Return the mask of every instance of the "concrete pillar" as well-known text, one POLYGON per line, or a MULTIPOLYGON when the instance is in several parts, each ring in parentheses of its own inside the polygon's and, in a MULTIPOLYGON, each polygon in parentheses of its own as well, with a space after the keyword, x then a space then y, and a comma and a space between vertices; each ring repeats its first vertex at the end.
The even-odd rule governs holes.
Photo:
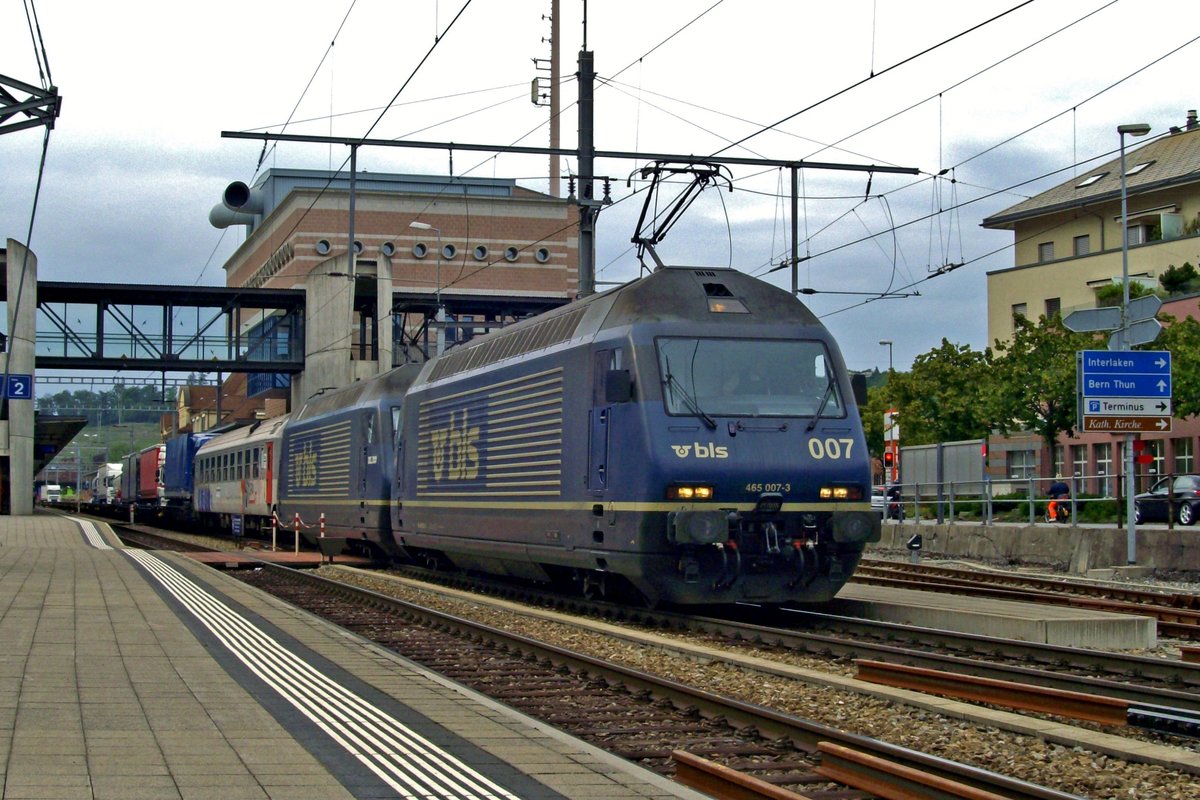
POLYGON ((308 398, 323 388, 342 388, 352 381, 352 367, 351 356, 354 282, 349 279, 347 255, 343 254, 329 259, 316 266, 307 276, 304 288, 306 292, 305 345, 305 369, 292 383, 292 408, 297 411, 308 398))
MULTIPOLYGON (((34 375, 35 355, 35 327, 37 300, 37 257, 22 244, 12 239, 7 239, 7 283, 8 335, 5 375, 34 375)), ((27 516, 33 513, 33 455, 35 408, 32 379, 28 385, 29 395, 26 399, 9 399, 8 404, 8 428, 9 485, 3 488, 9 498, 12 516, 27 516)))
POLYGON ((378 373, 388 372, 393 366, 393 330, 391 309, 393 302, 393 267, 391 258, 381 255, 378 262, 376 283, 377 287, 377 336, 379 345, 378 352, 378 373))

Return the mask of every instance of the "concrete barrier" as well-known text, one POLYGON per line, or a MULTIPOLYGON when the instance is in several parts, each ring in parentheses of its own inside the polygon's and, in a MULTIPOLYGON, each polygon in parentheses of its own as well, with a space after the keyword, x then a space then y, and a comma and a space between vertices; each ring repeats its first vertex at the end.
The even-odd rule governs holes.
MULTIPOLYGON (((1126 530, 1113 525, 1096 527, 1061 525, 1000 523, 989 526, 970 522, 903 524, 885 521, 881 542, 868 546, 868 556, 872 549, 903 550, 910 537, 918 532, 922 537, 922 553, 930 555, 1059 567, 1081 576, 1093 570, 1127 566, 1126 530)), ((1200 528, 1177 527, 1173 530, 1142 526, 1136 532, 1137 565, 1160 573, 1187 574, 1200 578, 1200 528)))

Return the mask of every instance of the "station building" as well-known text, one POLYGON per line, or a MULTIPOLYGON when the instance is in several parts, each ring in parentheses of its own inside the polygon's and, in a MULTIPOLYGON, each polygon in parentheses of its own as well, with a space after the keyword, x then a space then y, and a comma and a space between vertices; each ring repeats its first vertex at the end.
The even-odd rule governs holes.
MULTIPOLYGON (((246 238, 224 266, 227 287, 300 288, 306 290, 305 371, 294 378, 250 373, 245 380, 248 398, 287 388, 293 409, 315 392, 370 377, 405 363, 424 360, 440 349, 496 327, 569 302, 578 294, 578 209, 572 202, 517 186, 515 180, 372 173, 356 173, 352 197, 349 174, 314 170, 267 169, 252 185, 232 183, 209 216, 215 227, 243 226, 246 238)), ((294 332, 281 329, 282 319, 250 318, 241 321, 255 348, 265 349, 294 332)))

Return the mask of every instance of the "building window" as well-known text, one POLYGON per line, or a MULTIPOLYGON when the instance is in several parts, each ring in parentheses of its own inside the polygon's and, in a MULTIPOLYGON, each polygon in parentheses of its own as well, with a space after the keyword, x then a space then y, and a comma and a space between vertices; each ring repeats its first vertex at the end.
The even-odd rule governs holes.
POLYGON ((1015 321, 1018 317, 1023 318, 1027 318, 1027 304, 1025 303, 1012 304, 1012 315, 1015 321))
POLYGON ((1006 452, 1006 470, 1011 479, 1022 479, 1035 477, 1036 465, 1036 454, 1034 450, 1014 450, 1006 452))
POLYGON ((1060 444, 1056 444, 1053 448, 1053 468, 1055 477, 1061 477, 1067 474, 1064 468, 1064 462, 1065 450, 1064 446, 1060 444))
POLYGON ((1061 312, 1061 298, 1049 298, 1045 300, 1045 314, 1048 319, 1060 314, 1061 312))
POLYGON ((1074 237, 1073 242, 1073 254, 1076 256, 1084 256, 1090 254, 1090 235, 1082 235, 1074 237))
POLYGON ((1054 260, 1054 242, 1044 242, 1038 244, 1038 261, 1042 263, 1054 260))
POLYGON ((1093 184, 1105 177, 1109 173, 1105 171, 1090 176, 1075 186, 1078 188, 1084 188, 1093 184))
POLYGON ((1112 443, 1099 443, 1094 446, 1094 451, 1096 462, 1096 469, 1099 479, 1097 489, 1102 496, 1107 497, 1112 496, 1112 443))
POLYGON ((1143 162, 1136 164, 1128 169, 1125 174, 1128 177, 1139 173, 1156 162, 1152 159, 1151 161, 1143 162))
POLYGON ((1071 445, 1073 475, 1077 478, 1084 478, 1088 475, 1087 468, 1088 450, 1087 445, 1071 445))
POLYGON ((1138 224, 1128 226, 1127 231, 1127 239, 1128 245, 1133 246, 1147 243, 1148 242, 1161 240, 1161 228, 1157 225, 1152 225, 1138 224))
POLYGON ((1165 474, 1165 453, 1164 440, 1158 439, 1145 441, 1145 453, 1150 455, 1153 459, 1148 468, 1148 474, 1155 476, 1161 476, 1165 474))
POLYGON ((1194 468, 1194 446, 1193 439, 1189 438, 1178 438, 1173 440, 1174 460, 1174 472, 1179 473, 1192 473, 1194 468))

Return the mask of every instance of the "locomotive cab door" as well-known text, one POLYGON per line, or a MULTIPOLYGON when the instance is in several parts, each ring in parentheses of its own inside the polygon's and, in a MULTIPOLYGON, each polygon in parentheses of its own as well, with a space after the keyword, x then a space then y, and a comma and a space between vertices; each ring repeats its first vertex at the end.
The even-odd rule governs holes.
POLYGON ((629 370, 622 367, 623 351, 618 348, 599 350, 594 352, 592 406, 589 412, 589 449, 588 488, 593 494, 601 495, 607 490, 610 479, 609 463, 610 449, 610 424, 613 408, 616 404, 630 401, 632 393, 632 387, 629 370))

